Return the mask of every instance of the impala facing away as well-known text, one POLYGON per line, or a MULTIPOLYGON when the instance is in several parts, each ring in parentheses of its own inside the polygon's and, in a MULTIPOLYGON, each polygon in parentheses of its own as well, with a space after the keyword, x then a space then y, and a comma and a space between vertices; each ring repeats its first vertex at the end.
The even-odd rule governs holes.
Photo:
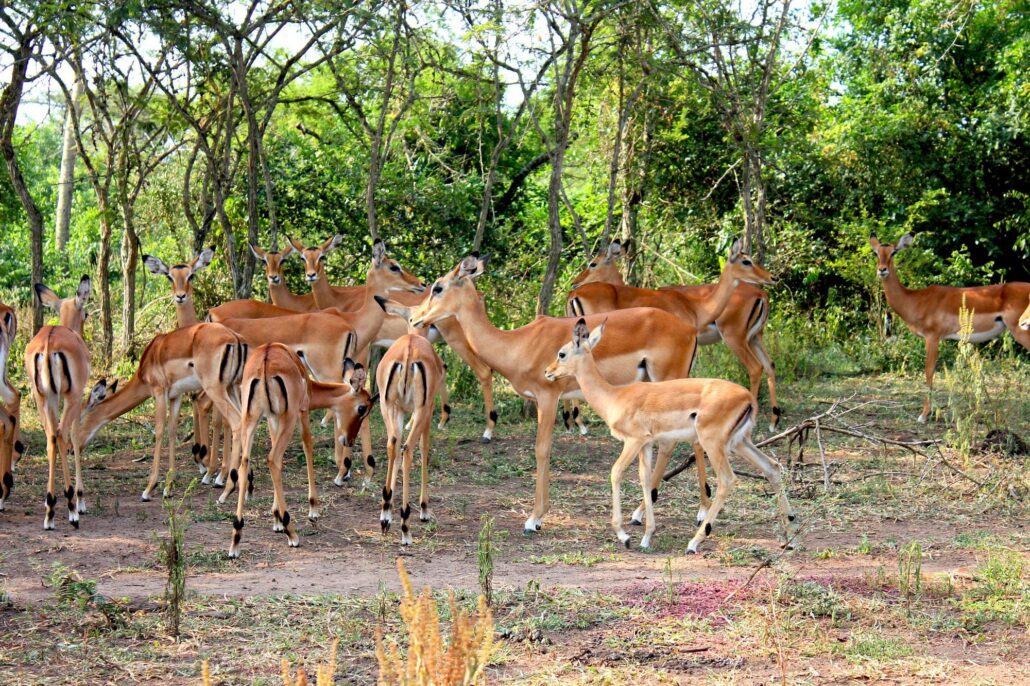
POLYGON ((0 511, 4 511, 4 501, 9 498, 13 482, 13 469, 16 453, 20 456, 25 448, 19 439, 20 406, 21 396, 15 385, 11 384, 7 376, 7 368, 9 356, 17 332, 17 317, 14 309, 0 302, 0 511))
MULTIPOLYGON (((95 385, 74 437, 74 444, 77 451, 85 447, 100 428, 110 421, 130 411, 152 397, 155 402, 155 444, 150 476, 140 499, 149 501, 159 479, 160 457, 166 439, 169 465, 165 481, 164 496, 170 495, 175 475, 176 432, 182 400, 185 394, 203 391, 228 423, 232 431, 239 426, 240 410, 237 387, 246 357, 246 345, 241 337, 220 324, 202 323, 156 336, 144 350, 134 376, 116 393, 117 381, 109 387, 103 379, 95 385)), ((197 432, 201 436, 207 430, 202 413, 197 432)), ((240 443, 233 441, 233 454, 240 443)))
POLYGON ((374 401, 364 388, 366 371, 348 357, 343 363, 343 384, 323 384, 309 380, 306 369, 296 354, 282 344, 272 343, 258 347, 249 357, 243 372, 243 397, 240 439, 242 444, 241 483, 236 513, 233 519, 233 535, 228 557, 239 557, 241 536, 244 525, 243 507, 251 478, 250 460, 256 428, 263 416, 268 418, 271 448, 267 459, 273 485, 273 531, 286 533, 290 547, 298 547, 300 542, 287 508, 282 482, 283 456, 299 420, 307 466, 308 484, 309 519, 314 521, 318 516, 309 410, 317 408, 330 408, 346 432, 339 438, 349 445, 353 442, 374 401))
POLYGON ((744 458, 760 470, 776 492, 778 508, 788 544, 792 539, 791 524, 795 518, 783 487, 779 467, 755 447, 751 440, 755 403, 748 390, 734 383, 716 379, 682 379, 614 386, 605 379, 594 358, 593 351, 604 338, 605 322, 589 332, 586 320, 581 318, 575 324, 571 341, 563 346, 544 374, 551 380, 574 377, 591 407, 605 420, 613 436, 623 441, 624 447, 611 472, 613 502, 612 525, 620 541, 629 547, 629 536, 622 527, 620 486, 626 467, 639 454, 639 471, 645 506, 645 532, 640 544, 642 548, 649 548, 655 527, 653 508, 649 490, 652 479, 650 463, 651 448, 657 442, 698 441, 707 453, 719 480, 715 497, 688 546, 688 552, 696 553, 737 482, 729 461, 730 454, 744 458))
POLYGON ((888 304, 902 319, 913 333, 924 338, 926 351, 925 370, 927 390, 922 411, 917 420, 923 423, 929 418, 933 379, 941 339, 960 340, 960 311, 963 307, 973 313, 973 331, 969 338, 969 342, 980 343, 993 339, 1007 329, 1024 348, 1030 349, 1030 330, 1020 327, 1020 317, 1030 296, 1030 283, 1017 282, 1004 284, 972 287, 955 287, 935 285, 920 289, 909 289, 900 284, 894 263, 894 255, 912 245, 913 236, 906 232, 895 245, 880 243, 874 234, 868 239, 877 257, 877 275, 881 279, 888 304))
MULTIPOLYGON (((428 477, 432 414, 435 397, 440 394, 445 413, 447 408, 445 369, 442 361, 427 338, 412 329, 407 334, 397 339, 385 353, 377 369, 382 397, 380 408, 386 428, 388 464, 381 511, 381 528, 385 534, 389 529, 392 521, 392 501, 398 473, 398 454, 404 430, 406 414, 411 416, 411 427, 403 444, 402 496, 400 509, 401 523, 401 545, 410 545, 413 541, 408 524, 410 513, 410 474, 415 447, 418 442, 421 459, 420 521, 427 522, 430 518, 428 499, 428 477)), ((410 315, 410 309, 391 301, 386 304, 386 312, 406 318, 410 315)))
POLYGON ((42 327, 27 345, 24 355, 24 364, 32 395, 46 436, 49 470, 45 503, 44 531, 54 529, 55 488, 57 460, 61 461, 70 522, 76 529, 79 525, 79 514, 86 511, 81 474, 80 451, 76 445, 73 450, 75 461, 75 488, 71 486, 67 455, 71 437, 78 424, 84 389, 90 373, 89 353, 83 338, 83 327, 86 316, 85 308, 91 293, 91 283, 88 276, 82 276, 75 296, 62 299, 43 284, 36 284, 35 291, 41 303, 60 312, 60 325, 42 327))
MULTIPOLYGON (((456 268, 433 284, 429 297, 410 313, 413 326, 427 325, 448 317, 455 317, 461 325, 472 349, 484 362, 507 378, 519 395, 536 401, 538 423, 535 450, 537 465, 534 509, 524 526, 526 532, 537 532, 549 508, 550 466, 551 445, 557 407, 561 397, 583 397, 574 379, 570 377, 553 382, 545 378, 544 371, 567 339, 574 319, 538 317, 528 325, 509 331, 497 329, 490 321, 473 281, 483 273, 486 258, 474 255, 465 258, 456 268)), ((602 372, 614 383, 627 383, 643 379, 660 380, 688 377, 696 349, 696 330, 675 316, 652 308, 636 308, 608 313, 608 335, 598 349, 598 359, 602 372)), ((604 316, 596 314, 586 320, 598 325, 604 316)))
MULTIPOLYGON (((767 377, 772 415, 769 429, 774 431, 781 415, 776 396, 775 368, 763 344, 762 336, 769 312, 768 295, 754 284, 769 284, 773 282, 771 275, 748 255, 742 253, 739 240, 731 247, 730 255, 719 281, 713 284, 665 286, 657 290, 637 288, 626 285, 616 263, 624 254, 621 242, 615 240, 605 252, 592 259, 587 266, 573 281, 573 289, 567 296, 567 312, 573 316, 593 314, 622 308, 646 306, 663 309, 679 316, 699 329, 698 343, 705 346, 723 340, 747 369, 752 395, 758 400, 763 370, 767 377)), ((586 427, 577 418, 582 432, 586 427)))

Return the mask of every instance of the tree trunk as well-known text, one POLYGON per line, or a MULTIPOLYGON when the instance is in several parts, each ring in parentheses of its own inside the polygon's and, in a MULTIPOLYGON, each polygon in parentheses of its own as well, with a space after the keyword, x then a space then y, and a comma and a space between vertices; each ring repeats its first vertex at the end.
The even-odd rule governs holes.
POLYGON ((77 77, 74 82, 71 101, 67 103, 67 108, 63 134, 62 155, 59 175, 55 233, 57 250, 64 250, 68 242, 72 204, 74 193, 74 176, 77 154, 77 148, 75 130, 76 117, 72 110, 78 111, 80 101, 83 95, 84 85, 83 81, 77 77))
POLYGON ((134 342, 136 310, 135 305, 136 277, 139 254, 139 243, 134 224, 134 209, 128 200, 122 200, 122 216, 124 227, 121 249, 121 262, 123 274, 123 300, 122 315, 123 321, 122 348, 130 359, 135 359, 135 347, 134 342))
POLYGON ((375 194, 381 172, 381 136, 377 134, 373 139, 370 152, 369 173, 366 188, 366 210, 369 233, 373 241, 379 240, 378 223, 375 201, 375 194))
POLYGON ((102 348, 103 362, 105 367, 109 366, 112 358, 113 346, 113 328, 112 305, 110 282, 110 261, 112 230, 112 219, 107 189, 104 189, 102 193, 98 193, 98 205, 101 227, 100 253, 98 257, 98 281, 101 299, 102 348))
MULTIPOLYGON (((29 63, 32 58, 32 37, 23 35, 11 66, 8 84, 0 97, 0 154, 4 158, 13 188, 26 213, 30 230, 31 254, 31 279, 33 284, 42 282, 43 277, 43 249, 44 221, 38 206, 32 197, 19 165, 13 139, 18 110, 20 104, 29 63)), ((33 320, 33 335, 42 326, 43 318, 42 306, 34 296, 32 300, 33 320)))
POLYGON ((550 236, 550 244, 546 269, 538 299, 536 314, 547 316, 553 295, 563 246, 563 234, 560 217, 562 182, 562 175, 565 152, 564 133, 556 137, 563 140, 557 144, 552 157, 552 166, 548 190, 548 224, 550 236))

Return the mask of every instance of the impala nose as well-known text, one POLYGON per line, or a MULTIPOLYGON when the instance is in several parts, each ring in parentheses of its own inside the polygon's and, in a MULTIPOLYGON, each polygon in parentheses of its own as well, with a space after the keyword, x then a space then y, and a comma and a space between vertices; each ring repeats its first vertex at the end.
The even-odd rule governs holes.
POLYGON ((313 282, 317 280, 318 276, 317 272, 308 272, 305 277, 308 282, 313 282))
POLYGON ((878 277, 881 279, 886 279, 889 274, 889 270, 887 269, 879 269, 877 273, 878 273, 878 277))
POLYGON ((274 285, 278 285, 281 281, 281 277, 279 276, 270 276, 269 278, 269 282, 274 285))
POLYGON ((186 301, 187 297, 186 295, 182 295, 176 294, 174 297, 175 302, 178 304, 182 304, 186 301))

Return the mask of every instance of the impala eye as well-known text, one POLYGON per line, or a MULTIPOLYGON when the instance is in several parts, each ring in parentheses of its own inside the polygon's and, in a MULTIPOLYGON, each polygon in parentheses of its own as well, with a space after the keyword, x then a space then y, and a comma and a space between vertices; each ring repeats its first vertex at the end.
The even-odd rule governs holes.
POLYGON ((560 352, 559 351, 558 358, 562 360, 566 359, 567 355, 564 351, 560 352))
POLYGON ((593 269, 597 267, 596 263, 590 263, 589 266, 589 268, 593 269))
POLYGON ((319 262, 323 262, 326 261, 326 257, 325 255, 321 255, 318 259, 319 262))
POLYGON ((194 279, 195 274, 192 273, 188 276, 187 281, 190 282, 194 279))
POLYGON ((745 259, 741 262, 743 266, 752 266, 753 262, 749 259, 745 259))
POLYGON ((437 295, 438 295, 442 292, 443 288, 439 285, 435 285, 432 290, 432 294, 437 295))
POLYGON ((396 265, 391 265, 390 270, 393 272, 397 272, 397 273, 401 272, 401 268, 398 265, 394 264, 396 265))

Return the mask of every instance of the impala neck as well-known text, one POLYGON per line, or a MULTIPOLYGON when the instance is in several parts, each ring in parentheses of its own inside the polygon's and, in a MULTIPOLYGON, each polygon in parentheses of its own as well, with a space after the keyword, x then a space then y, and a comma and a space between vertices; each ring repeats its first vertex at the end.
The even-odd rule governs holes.
POLYGON ((320 309, 334 306, 334 294, 332 287, 329 283, 324 267, 320 263, 318 271, 318 277, 315 281, 311 283, 311 291, 316 303, 320 309))
POLYGON ((710 297, 703 300, 693 306, 695 314, 695 325, 698 330, 702 331, 722 314, 740 280, 729 274, 727 269, 723 269, 715 290, 710 297))
POLYGON ((901 316, 903 320, 908 319, 908 307, 913 290, 907 288, 900 283, 895 266, 891 264, 886 278, 882 280, 884 292, 889 306, 901 316))
POLYGON ((499 329, 492 324, 486 312, 485 304, 476 292, 474 300, 461 303, 454 316, 464 332, 470 348, 491 367, 510 380, 512 375, 525 370, 520 367, 518 355, 512 355, 513 350, 519 346, 519 334, 515 331, 507 331, 499 329))
MULTIPOLYGON (((292 292, 282 279, 278 284, 269 283, 269 293, 272 303, 277 306, 289 309, 301 309, 307 306, 302 297, 292 292)), ((325 280, 320 278, 319 281, 325 280)))
POLYGON ((200 323, 192 296, 191 296, 184 302, 175 304, 176 315, 178 328, 183 328, 200 323))
POLYGON ((327 383, 309 380, 308 384, 309 390, 309 409, 318 409, 335 408, 347 395, 351 389, 349 385, 341 383, 327 383))
POLYGON ((75 437, 82 437, 80 447, 87 445, 93 437, 101 428, 114 419, 127 413, 134 409, 151 397, 151 389, 149 385, 141 381, 137 373, 124 385, 122 389, 96 406, 83 412, 77 432, 75 437))
POLYGON ((384 298, 385 293, 381 293, 370 287, 366 286, 366 295, 363 307, 354 313, 353 328, 358 338, 359 349, 362 349, 371 343, 382 327, 386 314, 382 307, 375 301, 374 296, 379 295, 384 298))
POLYGON ((593 354, 589 353, 583 356, 579 361, 575 369, 575 377, 587 403, 608 423, 609 417, 609 409, 615 406, 614 396, 617 388, 609 383, 600 372, 593 354))

